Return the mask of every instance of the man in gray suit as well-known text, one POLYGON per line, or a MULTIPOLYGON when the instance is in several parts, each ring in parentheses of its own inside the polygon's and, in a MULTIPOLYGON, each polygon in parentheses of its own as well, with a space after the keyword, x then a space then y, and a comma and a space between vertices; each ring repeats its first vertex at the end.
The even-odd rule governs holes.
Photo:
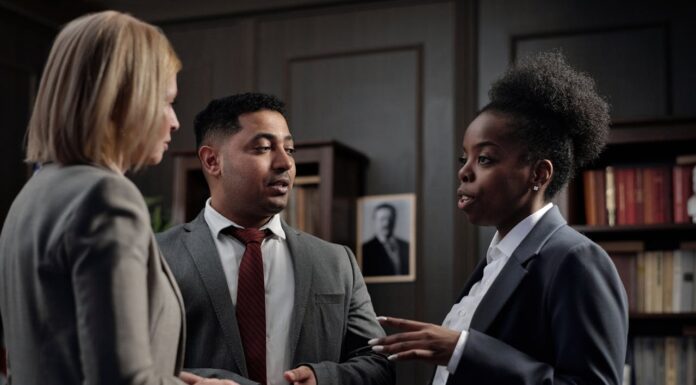
POLYGON ((211 195, 202 211, 193 221, 158 235, 159 244, 179 284, 185 304, 187 320, 187 342, 184 366, 200 374, 232 379, 242 384, 377 384, 394 384, 394 366, 382 355, 373 353, 367 346, 367 340, 385 335, 376 319, 367 290, 353 254, 347 247, 329 243, 290 227, 278 215, 286 206, 295 176, 293 140, 283 114, 283 103, 274 97, 262 94, 239 94, 215 100, 196 116, 195 127, 198 154, 211 195), (250 241, 242 233, 261 234, 258 239, 250 241))

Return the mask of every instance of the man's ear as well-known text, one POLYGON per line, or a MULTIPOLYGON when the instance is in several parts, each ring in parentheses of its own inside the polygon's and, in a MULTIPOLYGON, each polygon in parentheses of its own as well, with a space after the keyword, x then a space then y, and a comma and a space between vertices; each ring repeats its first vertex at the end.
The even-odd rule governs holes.
POLYGON ((553 165, 550 160, 546 159, 536 161, 532 174, 532 182, 533 186, 540 186, 545 190, 548 184, 551 180, 553 173, 553 165))
POLYGON ((217 148, 206 145, 202 145, 198 150, 198 156, 202 166, 204 173, 213 176, 219 176, 222 171, 222 161, 221 156, 217 148))

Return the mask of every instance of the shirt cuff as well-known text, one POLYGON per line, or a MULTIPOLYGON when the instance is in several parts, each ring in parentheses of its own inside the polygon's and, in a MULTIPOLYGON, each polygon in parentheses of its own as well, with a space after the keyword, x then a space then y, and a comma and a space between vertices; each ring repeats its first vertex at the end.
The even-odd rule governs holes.
POLYGON ((455 373, 456 370, 463 354, 464 349, 468 336, 469 332, 465 330, 461 332, 461 333, 454 350, 450 359, 447 365, 447 371, 451 374, 455 373))

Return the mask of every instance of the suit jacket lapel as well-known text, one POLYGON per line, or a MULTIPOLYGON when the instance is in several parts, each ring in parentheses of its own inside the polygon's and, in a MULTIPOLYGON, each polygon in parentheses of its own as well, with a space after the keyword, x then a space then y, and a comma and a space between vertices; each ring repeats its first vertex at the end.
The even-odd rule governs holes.
POLYGON ((527 264, 533 257, 537 256, 541 248, 556 231, 565 225, 565 221, 555 205, 539 221, 513 253, 490 288, 481 301, 472 319, 470 327, 484 333, 489 327, 527 273, 527 264))
POLYGON ((293 357, 293 365, 299 364, 295 358, 295 354, 298 343, 306 309, 308 304, 313 272, 312 255, 306 244, 302 239, 302 235, 296 230, 290 227, 284 222, 282 222, 283 229, 286 235, 288 247, 292 256, 295 286, 294 301, 294 307, 291 322, 289 339, 290 357, 293 357))
POLYGON ((487 263, 486 258, 482 258, 477 265, 465 284, 457 300, 458 303, 464 296, 468 294, 474 284, 482 279, 483 275, 483 271, 487 263))
POLYGON ((208 226, 204 219, 203 210, 192 222, 184 225, 185 232, 183 242, 188 250, 191 258, 192 258, 211 301, 213 309, 224 335, 226 341, 235 361, 243 376, 248 376, 240 334, 235 313, 235 308, 232 302, 221 262, 213 239, 208 226))

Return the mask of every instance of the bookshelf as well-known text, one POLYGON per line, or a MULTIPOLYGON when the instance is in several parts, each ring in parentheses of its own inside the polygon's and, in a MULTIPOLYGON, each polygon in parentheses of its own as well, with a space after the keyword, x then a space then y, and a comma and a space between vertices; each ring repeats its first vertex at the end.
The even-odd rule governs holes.
MULTIPOLYGON (((347 146, 335 141, 305 142, 295 143, 296 152, 294 157, 297 171, 295 183, 288 205, 283 215, 290 225, 329 241, 350 245, 355 244, 355 220, 356 199, 364 193, 365 171, 369 162, 365 155, 347 146)), ((172 207, 172 223, 181 223, 191 221, 203 207, 209 193, 196 153, 192 151, 173 152, 174 164, 174 183, 172 207)))
POLYGON ((696 373, 696 235, 696 227, 682 211, 685 191, 691 192, 691 183, 687 181, 678 186, 674 184, 678 174, 677 159, 691 158, 682 167, 688 170, 696 164, 692 155, 696 154, 696 118, 614 122, 612 127, 607 148, 597 161, 579 173, 558 200, 572 226, 604 247, 614 261, 629 296, 629 332, 631 343, 629 358, 635 385, 693 383, 696 373), (680 186, 682 191, 679 197, 674 193, 680 186))

